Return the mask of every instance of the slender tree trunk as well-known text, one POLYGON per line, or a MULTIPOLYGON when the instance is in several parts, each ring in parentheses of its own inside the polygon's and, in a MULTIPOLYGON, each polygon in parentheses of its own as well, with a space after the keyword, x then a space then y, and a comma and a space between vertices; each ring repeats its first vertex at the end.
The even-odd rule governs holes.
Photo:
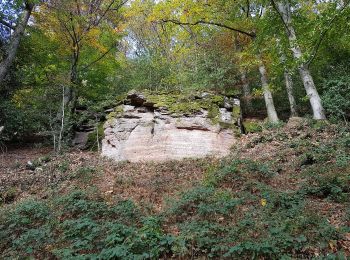
POLYGON ((285 69, 284 74, 286 88, 289 102, 290 106, 291 116, 294 117, 298 116, 296 103, 295 100, 293 92, 293 84, 291 76, 288 70, 289 69, 285 69))
MULTIPOLYGON (((304 87, 309 98, 313 113, 314 119, 322 120, 326 119, 320 96, 319 95, 313 80, 313 78, 308 67, 306 63, 301 63, 298 68, 304 87)), ((292 27, 291 12, 289 2, 285 1, 286 2, 279 2, 277 6, 278 10, 280 13, 287 30, 288 37, 292 52, 295 59, 300 62, 302 57, 302 52, 300 47, 297 42, 296 34, 293 25, 292 27)))
POLYGON ((274 104, 273 97, 271 91, 270 92, 268 81, 267 74, 265 66, 261 60, 259 67, 259 71, 261 76, 261 80, 264 97, 265 102, 268 116, 269 121, 272 123, 276 123, 279 121, 276 110, 274 104))
POLYGON ((62 99, 61 116, 61 126, 59 134, 58 147, 58 152, 60 152, 62 147, 63 134, 64 130, 65 111, 65 97, 66 89, 64 85, 62 87, 62 99))
POLYGON ((246 77, 246 73, 245 71, 241 71, 241 78, 243 93, 244 98, 246 106, 247 106, 247 111, 250 112, 254 109, 252 107, 251 96, 251 91, 249 83, 246 77))
POLYGON ((281 62, 285 68, 284 71, 284 76, 286 89, 290 107, 291 115, 291 117, 295 117, 298 116, 297 107, 295 99, 293 92, 293 83, 291 75, 286 65, 286 56, 283 52, 282 48, 281 47, 279 43, 278 45, 280 54, 280 58, 281 62))
POLYGON ((78 82, 78 70, 79 52, 78 48, 79 48, 75 43, 73 47, 74 51, 72 57, 71 69, 70 72, 70 80, 72 84, 77 84, 78 82))
POLYGON ((70 80, 71 86, 66 86, 64 96, 64 100, 65 104, 70 112, 73 113, 76 105, 76 94, 74 90, 74 86, 78 84, 78 71, 79 51, 79 47, 75 44, 73 48, 75 51, 73 52, 72 59, 70 73, 70 80))
POLYGON ((13 34, 11 37, 10 43, 7 49, 7 52, 5 57, 3 61, 1 61, 0 66, 0 82, 2 82, 7 74, 15 59, 18 48, 22 37, 34 6, 33 4, 29 4, 27 3, 25 8, 17 23, 17 25, 13 34))
MULTIPOLYGON (((245 104, 247 108, 247 111, 250 112, 253 110, 252 107, 251 98, 250 100, 251 94, 251 92, 250 88, 249 83, 246 76, 246 72, 244 68, 241 68, 240 70, 242 87, 245 104)), ((237 53, 241 53, 243 49, 242 44, 239 42, 237 34, 234 34, 234 46, 235 50, 237 53)), ((241 60, 240 57, 239 60, 241 60)))

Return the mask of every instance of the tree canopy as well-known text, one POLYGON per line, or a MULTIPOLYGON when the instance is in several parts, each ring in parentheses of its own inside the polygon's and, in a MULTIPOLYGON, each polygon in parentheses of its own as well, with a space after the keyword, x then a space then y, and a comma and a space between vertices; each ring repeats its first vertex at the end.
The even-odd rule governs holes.
POLYGON ((243 102, 243 112, 250 117, 267 117, 273 123, 293 115, 309 115, 317 119, 333 119, 348 120, 349 107, 335 108, 339 94, 330 82, 350 88, 347 80, 350 50, 348 29, 350 12, 349 1, 338 0, 318 1, 275 0, 233 1, 212 0, 208 1, 168 0, 161 1, 149 0, 111 0, 17 1, 1 1, 0 8, 1 64, 0 92, 2 100, 1 123, 11 132, 11 125, 16 128, 20 122, 8 122, 9 113, 28 114, 38 123, 34 126, 37 131, 60 125, 61 104, 63 91, 64 105, 69 113, 67 125, 72 129, 78 126, 74 112, 81 107, 93 107, 95 112, 110 103, 115 102, 116 97, 132 89, 143 89, 177 91, 188 90, 210 90, 240 97, 243 102))

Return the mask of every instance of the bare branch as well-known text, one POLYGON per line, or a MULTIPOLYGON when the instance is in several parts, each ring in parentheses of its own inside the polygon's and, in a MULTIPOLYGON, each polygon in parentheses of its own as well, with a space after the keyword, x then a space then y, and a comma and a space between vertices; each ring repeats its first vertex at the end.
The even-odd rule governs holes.
POLYGON ((92 27, 96 26, 95 27, 99 25, 99 24, 109 11, 114 10, 112 11, 116 11, 119 10, 122 6, 126 4, 127 0, 122 1, 117 7, 113 8, 112 7, 116 0, 112 0, 109 4, 105 10, 97 20, 90 23, 86 29, 83 31, 88 32, 92 27))
POLYGON ((250 1, 248 0, 246 2, 247 6, 246 17, 248 18, 250 14, 250 1))
POLYGON ((250 32, 244 31, 240 29, 234 28, 227 25, 215 22, 213 22, 201 20, 191 23, 189 22, 181 22, 177 20, 171 20, 173 19, 167 20, 163 19, 162 22, 166 23, 168 22, 173 23, 179 25, 189 25, 193 26, 197 25, 202 24, 212 25, 220 27, 243 34, 250 37, 251 38, 255 38, 256 36, 257 35, 253 32, 250 32))
POLYGON ((87 69, 92 66, 92 65, 96 63, 102 59, 109 53, 114 49, 116 48, 114 44, 113 46, 104 53, 98 58, 92 62, 85 66, 81 69, 83 71, 87 69))

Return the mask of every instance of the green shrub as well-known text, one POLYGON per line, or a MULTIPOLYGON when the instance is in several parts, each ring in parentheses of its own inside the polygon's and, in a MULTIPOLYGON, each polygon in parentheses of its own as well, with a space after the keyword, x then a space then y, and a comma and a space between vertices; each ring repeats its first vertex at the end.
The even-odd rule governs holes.
POLYGON ((307 194, 314 196, 322 198, 329 198, 335 201, 340 202, 349 201, 350 195, 350 172, 347 170, 340 172, 337 171, 337 168, 327 167, 329 168, 324 168, 322 173, 320 170, 316 172, 312 171, 308 176, 308 180, 302 189, 307 194))
POLYGON ((28 200, 17 205, 16 207, 5 212, 0 212, 0 252, 3 252, 3 257, 19 257, 18 253, 21 252, 22 257, 27 257, 32 255, 36 252, 44 251, 44 249, 52 240, 52 236, 49 223, 50 223, 52 216, 48 206, 41 202, 33 200, 28 200))
POLYGON ((350 110, 350 76, 339 76, 341 77, 329 79, 325 81, 323 85, 324 91, 322 97, 322 101, 326 110, 334 119, 341 120, 345 120, 349 114, 350 110))
POLYGON ((71 176, 71 178, 75 178, 79 180, 80 182, 87 183, 91 182, 91 181, 96 173, 98 171, 93 167, 87 166, 79 168, 76 172, 74 172, 71 176))
POLYGON ((213 217, 216 218, 219 216, 226 216, 235 211, 236 206, 242 202, 238 199, 231 196, 231 194, 224 190, 216 189, 212 187, 199 186, 193 189, 182 194, 180 199, 172 202, 166 215, 170 217, 174 217, 177 219, 185 219, 191 216, 195 216, 200 219, 209 219, 213 217))
POLYGON ((260 122, 249 120, 251 121, 247 120, 244 120, 243 122, 243 126, 246 133, 253 133, 262 132, 263 128, 260 122))
POLYGON ((264 128, 269 130, 274 129, 280 129, 286 124, 282 121, 278 121, 277 123, 272 123, 268 121, 266 121, 263 126, 264 128))
POLYGON ((66 259, 84 258, 113 259, 117 258, 130 259, 154 259, 170 253, 172 246, 179 249, 181 246, 174 237, 163 232, 161 219, 157 217, 144 217, 132 201, 121 201, 114 205, 109 205, 95 194, 78 190, 62 197, 55 199, 51 205, 41 201, 29 200, 14 206, 11 210, 0 213, 0 258, 23 258, 35 256, 41 258, 55 257, 66 259))
POLYGON ((63 160, 63 161, 59 163, 58 167, 57 167, 60 172, 62 173, 66 173, 69 169, 70 164, 68 160, 63 160))
POLYGON ((212 185, 223 183, 234 183, 238 184, 244 182, 253 180, 260 181, 268 181, 275 173, 268 164, 258 162, 251 160, 244 159, 244 160, 237 159, 229 163, 225 163, 223 167, 217 170, 212 178, 211 183, 212 185))

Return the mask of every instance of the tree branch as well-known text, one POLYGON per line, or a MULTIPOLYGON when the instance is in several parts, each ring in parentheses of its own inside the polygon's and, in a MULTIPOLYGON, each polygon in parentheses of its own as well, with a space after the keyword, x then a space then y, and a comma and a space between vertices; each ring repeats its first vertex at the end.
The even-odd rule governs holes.
POLYGON ((96 63, 102 59, 115 48, 115 45, 114 45, 104 53, 98 58, 92 62, 82 68, 81 71, 83 71, 87 69, 92 66, 92 65, 96 63))
POLYGON ((306 63, 307 66, 311 66, 310 65, 313 61, 317 55, 317 54, 322 42, 324 39, 327 33, 332 27, 333 23, 337 20, 348 5, 349 5, 350 1, 348 0, 348 1, 344 3, 344 5, 339 11, 329 22, 328 27, 323 30, 320 34, 320 36, 316 44, 315 45, 314 49, 310 58, 306 63))
POLYGON ((87 32, 93 27, 95 27, 99 25, 99 24, 108 12, 112 10, 114 11, 118 11, 122 6, 126 4, 128 0, 125 0, 120 3, 117 7, 113 8, 112 7, 116 0, 112 0, 108 5, 107 7, 99 17, 95 21, 91 22, 88 26, 84 31, 87 32))
POLYGON ((71 33, 69 29, 66 24, 67 23, 60 18, 60 13, 58 13, 57 18, 59 21, 61 25, 65 30, 68 34, 72 41, 74 42, 74 37, 71 33))
POLYGON ((283 13, 282 15, 278 8, 274 0, 271 0, 271 3, 273 7, 278 14, 280 18, 281 19, 283 24, 287 31, 289 35, 291 34, 290 30, 288 26, 288 24, 286 24, 286 22, 283 17, 283 13))
POLYGON ((250 1, 248 0, 246 0, 247 7, 246 16, 248 18, 250 14, 250 1))
POLYGON ((206 21, 202 20, 197 21, 192 23, 188 22, 181 22, 177 20, 171 20, 173 19, 167 20, 163 19, 162 22, 166 23, 168 22, 179 25, 188 25, 193 26, 197 25, 202 24, 212 25, 220 27, 243 34, 250 37, 251 38, 255 38, 256 36, 257 35, 253 32, 250 32, 244 31, 240 29, 234 28, 227 25, 215 22, 206 21))

